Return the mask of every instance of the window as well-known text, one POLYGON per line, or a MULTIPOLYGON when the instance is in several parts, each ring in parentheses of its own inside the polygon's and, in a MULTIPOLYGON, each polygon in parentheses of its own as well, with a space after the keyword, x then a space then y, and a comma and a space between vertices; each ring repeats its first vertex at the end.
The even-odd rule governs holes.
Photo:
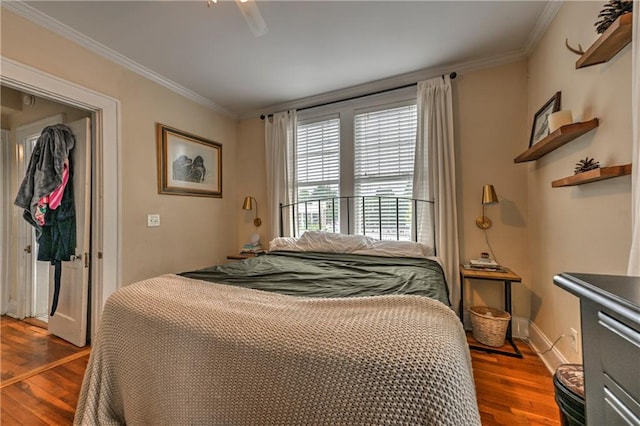
POLYGON ((354 179, 356 196, 390 197, 388 198, 365 198, 363 203, 356 207, 356 231, 380 239, 392 239, 411 240, 411 203, 407 200, 396 202, 397 197, 412 198, 412 191, 417 119, 416 104, 398 107, 356 114, 354 120, 354 179))
POLYGON ((299 229, 319 229, 332 232, 354 232, 370 236, 377 239, 412 240, 413 204, 407 200, 395 201, 396 197, 412 198, 412 192, 417 116, 415 93, 414 89, 390 94, 383 98, 379 96, 300 112, 298 116, 295 169, 298 201, 313 200, 342 196, 366 197, 348 201, 343 197, 340 202, 305 203, 300 205, 296 214, 299 229), (353 223, 347 224, 348 210, 351 214, 353 223))
MULTIPOLYGON (((339 196, 339 186, 340 172, 339 168, 340 148, 340 122, 338 116, 318 121, 303 122, 297 126, 296 155, 296 193, 298 201, 327 199, 339 196)), ((338 208, 333 201, 327 201, 301 205, 296 214, 298 225, 301 229, 320 230, 335 232, 339 229, 338 208)))

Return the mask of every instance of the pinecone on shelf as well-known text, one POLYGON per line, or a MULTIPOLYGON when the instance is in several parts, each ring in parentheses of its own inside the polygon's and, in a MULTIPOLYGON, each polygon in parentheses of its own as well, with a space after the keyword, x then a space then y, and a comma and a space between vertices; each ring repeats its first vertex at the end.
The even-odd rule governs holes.
POLYGON ((585 172, 591 170, 596 169, 600 167, 599 162, 596 161, 592 158, 587 157, 583 160, 580 160, 576 165, 575 169, 574 170, 574 174, 577 174, 585 172))
POLYGON ((632 12, 633 6, 633 0, 611 0, 610 2, 604 5, 604 9, 599 13, 598 17, 603 19, 601 19, 595 23, 597 33, 600 34, 607 30, 612 23, 621 15, 632 12))

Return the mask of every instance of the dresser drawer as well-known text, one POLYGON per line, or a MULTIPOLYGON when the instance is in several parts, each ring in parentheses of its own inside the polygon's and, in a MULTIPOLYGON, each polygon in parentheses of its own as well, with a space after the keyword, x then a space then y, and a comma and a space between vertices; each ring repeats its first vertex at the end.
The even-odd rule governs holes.
MULTIPOLYGON (((612 386, 610 391, 619 395, 621 391, 629 395, 639 406, 640 396, 640 333, 633 322, 623 322, 602 311, 598 311, 598 336, 600 341, 598 345, 603 372, 609 381, 617 385, 621 389, 616 392, 616 388, 612 386)), ((635 412, 634 408, 632 403, 630 408, 635 412)), ((634 413, 640 417, 640 413, 634 413)))
POLYGON ((612 380, 605 373, 604 378, 604 399, 605 403, 604 410, 604 418, 606 426, 629 425, 640 426, 640 403, 623 390, 612 380))

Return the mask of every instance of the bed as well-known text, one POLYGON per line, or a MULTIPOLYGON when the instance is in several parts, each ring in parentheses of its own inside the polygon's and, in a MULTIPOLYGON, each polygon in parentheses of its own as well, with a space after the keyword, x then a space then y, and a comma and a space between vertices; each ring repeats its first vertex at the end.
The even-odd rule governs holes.
POLYGON ((165 275, 126 286, 112 295, 105 305, 102 322, 93 345, 76 412, 75 424, 134 424, 291 425, 325 424, 340 425, 375 424, 480 425, 468 347, 463 327, 449 305, 447 289, 438 260, 427 256, 419 244, 374 241, 369 238, 310 231, 298 238, 277 238, 271 243, 269 254, 237 262, 174 275, 165 275))

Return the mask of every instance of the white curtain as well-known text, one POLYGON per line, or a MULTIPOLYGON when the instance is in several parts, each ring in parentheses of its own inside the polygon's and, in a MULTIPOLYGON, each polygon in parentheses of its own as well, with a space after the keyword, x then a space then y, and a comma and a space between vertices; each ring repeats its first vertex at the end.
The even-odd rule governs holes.
MULTIPOLYGON (((280 204, 286 205, 294 202, 295 184, 293 165, 293 154, 295 145, 296 123, 296 110, 278 113, 273 115, 272 119, 266 118, 265 124, 266 165, 267 177, 267 191, 269 219, 269 241, 280 235, 280 204)), ((291 221, 289 215, 283 215, 283 235, 291 236, 291 221)))
POLYGON ((418 120, 413 189, 413 198, 434 200, 433 211, 433 221, 426 212, 419 211, 417 230, 420 242, 432 242, 435 236, 436 255, 443 260, 445 276, 449 287, 451 303, 456 309, 460 299, 458 280, 459 274, 459 254, 456 199, 455 166, 451 82, 449 76, 443 76, 418 83, 417 104, 418 120))
POLYGON ((634 4, 633 29, 632 42, 632 118, 633 132, 632 136, 633 140, 632 168, 632 241, 628 269, 628 274, 634 276, 640 276, 640 1, 636 0, 634 4))

